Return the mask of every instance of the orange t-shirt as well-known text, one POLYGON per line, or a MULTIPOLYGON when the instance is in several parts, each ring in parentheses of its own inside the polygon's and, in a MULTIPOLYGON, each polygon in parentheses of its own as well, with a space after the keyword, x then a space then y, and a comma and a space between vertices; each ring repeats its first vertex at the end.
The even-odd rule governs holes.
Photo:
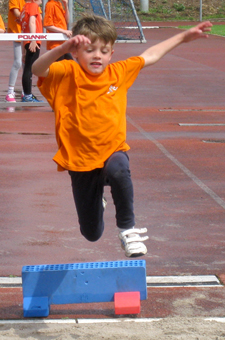
MULTIPOLYGON (((67 30, 67 23, 65 17, 65 11, 60 1, 56 0, 51 0, 46 3, 45 10, 45 14, 43 24, 43 26, 55 26, 62 29, 67 30)), ((62 44, 64 42, 62 41, 47 41, 47 50, 50 50, 62 44)), ((47 33, 52 33, 51 31, 47 30, 47 33)))
MULTIPOLYGON (((42 20, 39 7, 36 3, 30 2, 32 3, 27 2, 23 8, 20 17, 21 23, 22 33, 30 33, 29 25, 29 21, 31 16, 35 16, 36 18, 36 33, 42 33, 43 31, 42 24, 42 20)), ((30 41, 25 41, 24 44, 26 44, 30 43, 30 41)), ((35 41, 39 44, 41 44, 41 41, 35 41)))
POLYGON ((13 9, 17 9, 21 12, 25 4, 25 1, 23 0, 9 0, 9 4, 8 21, 8 30, 7 28, 8 33, 20 33, 21 31, 21 24, 16 21, 16 18, 14 14, 13 9))
POLYGON ((50 67, 49 73, 46 78, 39 78, 38 82, 38 86, 41 92, 55 112, 56 136, 59 149, 53 159, 58 165, 58 170, 87 171, 103 167, 106 160, 116 151, 128 151, 129 147, 126 142, 126 115, 127 93, 128 90, 138 76, 140 70, 144 65, 144 59, 141 57, 133 57, 123 61, 114 63, 107 66, 103 73, 98 76, 93 76, 86 73, 84 71, 77 62, 65 60, 53 63, 50 67))
POLYGON ((5 26, 2 18, 0 14, 0 28, 4 30, 5 30, 5 26))

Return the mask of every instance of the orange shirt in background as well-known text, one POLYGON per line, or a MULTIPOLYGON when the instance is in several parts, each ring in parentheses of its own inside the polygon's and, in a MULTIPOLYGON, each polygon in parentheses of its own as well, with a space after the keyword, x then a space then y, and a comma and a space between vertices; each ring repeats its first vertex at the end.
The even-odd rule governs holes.
MULTIPOLYGON (((39 6, 35 3, 31 2, 32 3, 27 2, 23 8, 20 17, 21 23, 22 33, 30 33, 29 25, 29 21, 31 16, 35 16, 36 18, 36 33, 41 33, 43 32, 42 23, 42 19, 39 6)), ((25 41, 24 44, 24 45, 31 42, 29 41, 25 41)), ((41 44, 41 41, 35 41, 39 44, 41 44)))
POLYGON ((126 60, 110 64, 107 66, 103 73, 98 76, 93 76, 86 73, 84 71, 77 62, 65 60, 56 62, 51 64, 47 78, 39 78, 38 82, 38 86, 42 94, 48 101, 55 113, 56 133, 56 137, 58 145, 58 151, 53 159, 58 165, 58 170, 87 171, 103 167, 105 162, 114 152, 121 151, 126 151, 130 148, 126 142, 126 118, 127 92, 130 87, 138 76, 139 72, 144 65, 144 59, 141 57, 133 57, 126 60))
POLYGON ((4 30, 5 30, 5 26, 1 15, 0 16, 0 28, 4 30))
MULTIPOLYGON (((46 3, 45 10, 45 14, 43 24, 43 26, 55 26, 62 29, 67 30, 67 23, 65 17, 65 11, 60 1, 56 0, 50 0, 46 3)), ((62 41, 47 41, 47 50, 50 50, 62 44, 64 42, 62 41)), ((47 33, 52 33, 51 31, 47 30, 47 33)))
POLYGON ((13 9, 17 9, 21 12, 25 4, 25 1, 23 0, 9 0, 9 4, 8 21, 8 27, 7 32, 10 33, 20 33, 21 31, 21 24, 16 21, 16 17, 13 12, 13 9))

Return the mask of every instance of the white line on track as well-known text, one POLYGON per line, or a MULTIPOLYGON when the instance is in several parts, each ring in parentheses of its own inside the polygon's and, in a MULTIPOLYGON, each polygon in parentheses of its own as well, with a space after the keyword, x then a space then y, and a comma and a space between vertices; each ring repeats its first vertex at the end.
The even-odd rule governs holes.
POLYGON ((225 112, 225 110, 223 109, 213 109, 215 108, 207 109, 200 109, 196 108, 182 109, 170 108, 172 109, 159 109, 160 112, 225 112))
MULTIPOLYGON (((122 323, 126 322, 141 323, 149 323, 156 322, 167 319, 168 318, 125 318, 109 319, 105 318, 107 319, 36 319, 10 320, 0 320, 0 325, 4 325, 11 324, 9 325, 32 324, 87 324, 108 323, 122 323)), ((210 317, 206 318, 202 318, 202 321, 207 321, 211 322, 214 321, 220 323, 225 323, 225 318, 223 317, 210 317)))
POLYGON ((74 324, 78 323, 76 319, 35 319, 15 320, 11 319, 13 320, 0 320, 0 325, 13 324, 57 324, 74 324))
POLYGON ((144 322, 153 322, 162 320, 159 318, 124 318, 106 319, 108 318, 103 319, 99 318, 100 319, 93 319, 89 318, 91 319, 38 319, 8 320, 0 320, 0 325, 13 324, 65 324, 88 324, 107 323, 111 323, 132 322, 137 323, 144 322))
POLYGON ((182 126, 225 126, 225 124, 221 123, 180 123, 177 125, 182 126))
POLYGON ((0 277, 0 286, 2 285, 6 285, 10 287, 11 286, 22 285, 22 278, 20 277, 0 277))
MULTIPOLYGON (((204 287, 202 286, 209 287, 220 287, 222 286, 218 278, 214 275, 184 275, 180 276, 147 276, 146 278, 147 286, 150 287, 204 287)), ((0 277, 0 288, 16 288, 22 286, 22 277, 0 277)))
POLYGON ((100 323, 104 322, 105 323, 110 323, 127 322, 133 322, 137 323, 144 322, 150 322, 159 321, 162 319, 158 318, 135 318, 119 318, 115 319, 77 319, 77 323, 82 324, 91 323, 95 324, 96 323, 100 323))
POLYGON ((146 279, 147 283, 147 287, 166 287, 164 288, 173 287, 221 287, 223 286, 215 275, 197 275, 191 276, 183 275, 181 276, 148 276, 146 279))
POLYGON ((48 106, 49 108, 49 104, 46 102, 30 102, 32 103, 26 102, 0 102, 0 108, 15 107, 39 107, 48 106))
POLYGON ((163 145, 154 138, 151 134, 147 132, 137 124, 128 116, 127 117, 127 121, 128 121, 147 139, 154 143, 163 154, 169 159, 178 167, 194 182, 207 194, 219 205, 225 210, 225 201, 222 199, 212 190, 206 185, 196 176, 187 168, 172 155, 163 145))

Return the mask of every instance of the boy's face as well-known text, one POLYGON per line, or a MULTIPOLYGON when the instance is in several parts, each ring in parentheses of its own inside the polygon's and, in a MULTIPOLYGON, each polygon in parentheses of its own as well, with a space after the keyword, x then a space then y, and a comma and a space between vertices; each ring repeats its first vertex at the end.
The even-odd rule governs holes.
POLYGON ((97 39, 96 41, 90 44, 81 45, 77 47, 77 50, 74 55, 78 62, 85 72, 86 72, 91 75, 97 75, 101 74, 109 63, 110 60, 114 51, 113 51, 111 42, 110 42, 106 44, 104 41, 97 39))

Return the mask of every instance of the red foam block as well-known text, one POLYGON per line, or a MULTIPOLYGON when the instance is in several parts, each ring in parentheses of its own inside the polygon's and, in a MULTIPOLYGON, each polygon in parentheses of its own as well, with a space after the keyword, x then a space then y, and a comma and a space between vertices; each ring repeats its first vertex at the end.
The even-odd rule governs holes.
POLYGON ((141 310, 140 303, 140 292, 118 292, 114 294, 114 298, 115 314, 136 314, 140 313, 140 308, 141 310))

